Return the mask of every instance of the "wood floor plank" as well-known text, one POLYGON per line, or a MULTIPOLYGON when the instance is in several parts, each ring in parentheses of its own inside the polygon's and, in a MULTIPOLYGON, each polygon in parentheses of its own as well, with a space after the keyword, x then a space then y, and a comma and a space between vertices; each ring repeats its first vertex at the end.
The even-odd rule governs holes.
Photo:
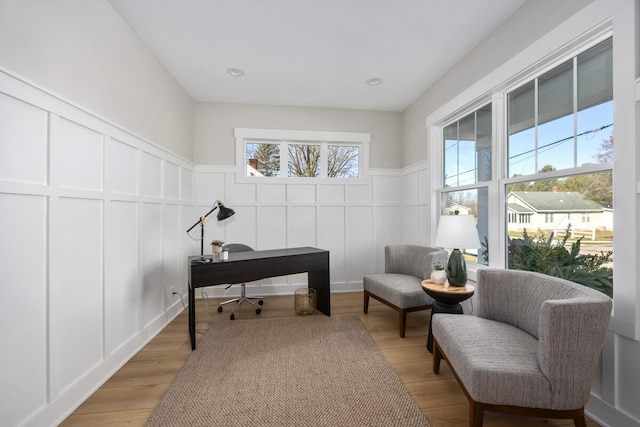
MULTIPOLYGON (((439 376, 432 373, 432 357, 425 347, 430 315, 428 310, 409 314, 405 339, 399 337, 397 312, 374 300, 370 301, 369 314, 363 313, 363 292, 332 293, 332 314, 357 314, 374 341, 433 427, 468 427, 468 402, 446 363, 442 363, 439 376)), ((98 427, 117 426, 142 426, 181 369, 191 353, 188 331, 187 314, 185 310, 175 319, 61 424, 62 427, 94 426, 98 427)), ((236 313, 236 321, 259 318, 295 316, 292 296, 266 297, 262 313, 257 315, 253 306, 244 305, 236 313)), ((222 313, 217 313, 217 305, 228 298, 208 298, 206 308, 203 299, 196 300, 197 330, 196 339, 199 340, 208 328, 214 328, 221 322, 229 322, 230 307, 225 307, 222 313)), ((519 417, 486 412, 485 417, 485 427, 551 426, 572 426, 571 420, 554 420, 519 417)), ((588 427, 601 427, 596 423, 588 419, 588 427)), ((260 292, 257 288, 250 291, 254 294, 260 292)))

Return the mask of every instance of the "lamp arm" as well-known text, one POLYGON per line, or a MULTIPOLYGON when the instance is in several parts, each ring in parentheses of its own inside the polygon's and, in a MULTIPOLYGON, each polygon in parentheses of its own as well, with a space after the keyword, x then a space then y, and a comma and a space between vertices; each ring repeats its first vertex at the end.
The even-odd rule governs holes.
POLYGON ((203 225, 207 217, 218 208, 220 204, 220 200, 216 200, 215 204, 214 202, 214 207, 206 214, 205 215, 200 217, 198 221, 191 226, 186 232, 188 233, 199 224, 203 225))

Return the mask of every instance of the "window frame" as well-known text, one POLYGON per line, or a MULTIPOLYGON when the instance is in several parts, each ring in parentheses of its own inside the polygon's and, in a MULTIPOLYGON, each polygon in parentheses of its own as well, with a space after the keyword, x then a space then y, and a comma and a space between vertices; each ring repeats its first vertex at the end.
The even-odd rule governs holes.
POLYGON ((360 132, 311 131, 301 130, 262 129, 252 128, 234 128, 234 135, 236 142, 236 182, 243 183, 279 184, 286 183, 332 184, 367 184, 369 173, 369 144, 371 140, 371 134, 360 132), (246 176, 246 142, 255 143, 265 143, 278 144, 280 148, 280 176, 274 177, 246 176), (316 177, 288 177, 288 145, 300 145, 299 144, 320 145, 321 173, 316 177), (331 178, 326 176, 327 166, 327 155, 329 146, 359 146, 358 177, 348 178, 331 178))

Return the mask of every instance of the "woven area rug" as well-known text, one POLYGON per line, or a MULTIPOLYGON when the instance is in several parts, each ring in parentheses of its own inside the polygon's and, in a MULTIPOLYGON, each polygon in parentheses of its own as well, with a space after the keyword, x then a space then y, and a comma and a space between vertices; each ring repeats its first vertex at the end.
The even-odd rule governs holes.
POLYGON ((357 316, 317 316, 286 318, 267 318, 213 323, 190 356, 184 367, 147 421, 147 426, 413 426, 429 427, 428 423, 400 380, 377 348, 357 316))

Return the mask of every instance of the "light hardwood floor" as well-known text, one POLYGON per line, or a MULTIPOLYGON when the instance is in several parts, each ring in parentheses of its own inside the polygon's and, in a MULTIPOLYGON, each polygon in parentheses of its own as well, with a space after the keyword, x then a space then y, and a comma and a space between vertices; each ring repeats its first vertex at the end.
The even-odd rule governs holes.
MULTIPOLYGON (((407 389, 433 427, 468 427, 468 402, 445 362, 441 366, 441 374, 434 375, 431 369, 432 357, 425 347, 430 311, 409 313, 405 339, 400 338, 398 334, 397 313, 376 301, 371 299, 368 314, 363 314, 363 297, 361 292, 332 294, 332 315, 357 314, 379 348, 405 385, 407 389)), ((185 310, 60 425, 64 427, 87 426, 143 426, 147 418, 171 384, 191 353, 188 332, 187 314, 185 310)), ((484 426, 489 427, 553 426, 573 426, 572 420, 554 420, 518 417, 486 412, 484 426)), ((296 316, 293 307, 293 296, 266 297, 261 317, 277 317, 296 316)), ((220 326, 220 322, 229 322, 229 309, 222 313, 217 313, 216 306, 221 300, 209 299, 209 328, 220 326)), ((206 332, 207 324, 203 300, 197 300, 198 339, 206 332)), ((236 314, 236 321, 258 317, 250 306, 246 304, 236 314)), ((598 423, 588 420, 588 427, 599 427, 598 423)))

